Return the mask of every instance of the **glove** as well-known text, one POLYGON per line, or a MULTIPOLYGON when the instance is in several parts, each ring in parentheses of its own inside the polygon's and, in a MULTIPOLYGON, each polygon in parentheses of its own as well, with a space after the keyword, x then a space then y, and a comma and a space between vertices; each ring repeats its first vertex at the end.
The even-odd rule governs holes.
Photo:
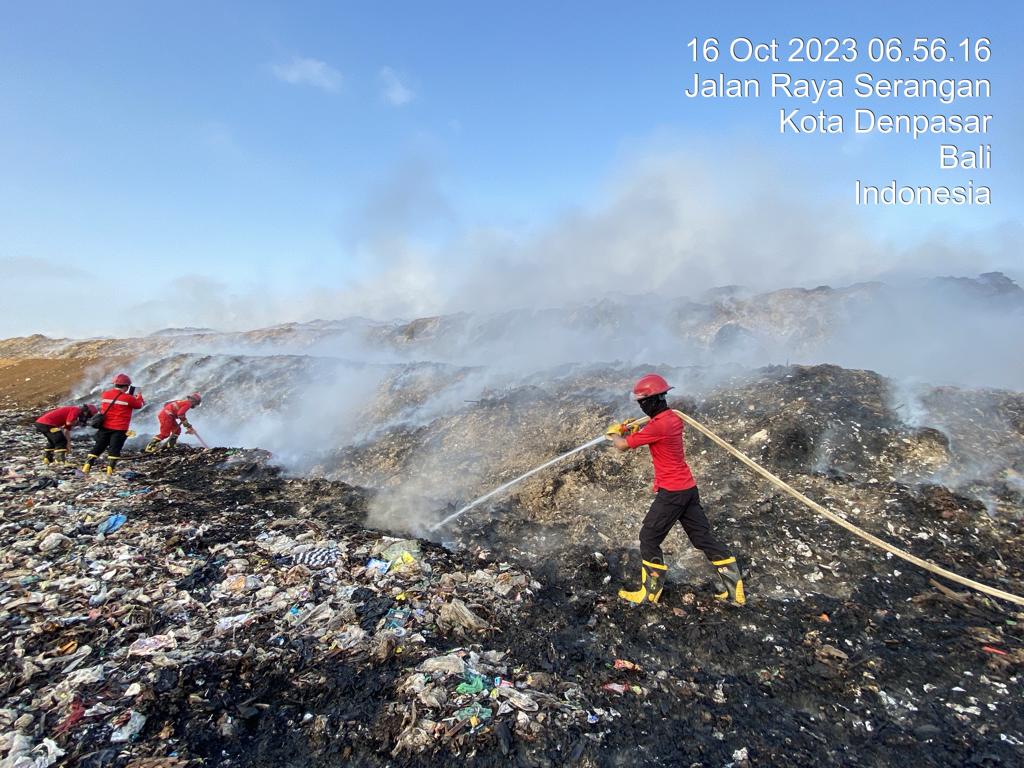
POLYGON ((189 434, 195 434, 195 430, 190 426, 186 428, 186 433, 189 434))
POLYGON ((633 433, 636 429, 633 421, 629 420, 621 423, 617 423, 609 426, 605 433, 606 437, 619 436, 626 436, 633 433))
POLYGON ((54 427, 49 430, 52 433, 54 433, 62 431, 62 427, 54 427))

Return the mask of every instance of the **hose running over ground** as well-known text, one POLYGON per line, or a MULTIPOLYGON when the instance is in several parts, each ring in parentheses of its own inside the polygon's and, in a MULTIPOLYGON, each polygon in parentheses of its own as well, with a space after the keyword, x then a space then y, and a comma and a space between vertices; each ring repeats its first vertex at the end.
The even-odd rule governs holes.
MULTIPOLYGON (((896 547, 856 526, 807 497, 773 474, 765 469, 706 427, 681 411, 673 411, 687 424, 703 434, 755 472, 777 487, 795 498, 813 511, 868 542, 923 569, 949 580, 985 594, 1024 606, 1024 598, 959 575, 896 547)), ((642 418, 636 424, 646 423, 649 419, 642 418)))
MULTIPOLYGON (((1024 606, 1024 598, 959 575, 894 546, 840 517, 798 491, 781 479, 758 464, 708 428, 688 415, 678 410, 673 410, 686 424, 700 432, 763 478, 790 495, 818 514, 852 533, 856 536, 900 558, 934 574, 982 593, 1024 606)), ((466 512, 521 481, 558 462, 605 440, 604 435, 546 462, 474 500, 430 527, 429 531, 437 531, 466 512)), ((634 426, 641 426, 649 422, 648 416, 631 421, 634 426)))

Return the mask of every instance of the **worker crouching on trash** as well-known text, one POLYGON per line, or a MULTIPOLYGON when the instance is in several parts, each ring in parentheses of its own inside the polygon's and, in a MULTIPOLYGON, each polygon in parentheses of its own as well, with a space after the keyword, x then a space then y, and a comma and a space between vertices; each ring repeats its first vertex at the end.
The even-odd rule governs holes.
POLYGON ((619 597, 634 603, 658 602, 663 589, 667 569, 660 546, 674 524, 680 521, 692 544, 703 552, 716 569, 726 590, 715 597, 742 606, 745 600, 742 578, 736 559, 722 543, 715 538, 701 504, 696 483, 686 462, 683 442, 684 422, 667 404, 666 394, 671 388, 662 376, 649 374, 636 381, 632 394, 649 420, 637 430, 631 422, 613 425, 606 434, 620 452, 648 445, 655 472, 654 490, 656 497, 643 521, 639 536, 642 561, 641 584, 636 591, 620 590, 619 597))
POLYGON ((95 460, 106 451, 107 455, 106 474, 113 474, 121 455, 130 425, 133 411, 143 407, 145 403, 141 393, 136 394, 128 376, 122 373, 117 375, 113 381, 114 387, 103 392, 101 403, 102 425, 97 428, 96 441, 82 469, 84 473, 89 473, 95 460))
POLYGON ((76 428, 87 426, 88 420, 99 412, 95 405, 87 404, 80 406, 65 406, 48 411, 38 418, 35 423, 36 430, 46 438, 48 447, 43 450, 43 461, 45 465, 55 464, 62 465, 68 463, 68 459, 71 431, 76 428))
POLYGON ((152 453, 160 449, 162 441, 167 440, 165 447, 174 448, 181 433, 181 427, 184 426, 188 434, 195 433, 185 414, 192 408, 200 406, 202 402, 201 393, 195 392, 187 396, 187 398, 166 402, 158 415, 159 432, 145 448, 145 452, 152 453))

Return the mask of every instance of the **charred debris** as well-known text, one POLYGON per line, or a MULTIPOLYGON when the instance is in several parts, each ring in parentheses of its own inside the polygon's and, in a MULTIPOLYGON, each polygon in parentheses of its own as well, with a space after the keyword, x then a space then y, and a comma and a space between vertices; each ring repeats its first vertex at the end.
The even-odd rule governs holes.
MULTIPOLYGON (((359 451, 348 451, 320 477, 289 477, 263 451, 216 448, 134 458, 110 480, 42 467, 28 412, 0 415, 0 507, 0 766, 14 768, 66 765, 117 767, 387 765, 735 765, 1020 765, 1024 756, 1024 710, 1018 701, 1024 658, 1024 615, 1016 607, 950 588, 796 508, 694 435, 687 449, 712 514, 749 567, 750 604, 742 610, 721 607, 711 597, 711 573, 679 538, 669 538, 670 582, 660 606, 636 608, 616 600, 615 589, 635 567, 634 540, 649 481, 646 464, 596 450, 573 458, 562 471, 530 482, 448 533, 446 545, 374 527, 375 511, 429 434, 393 429, 359 451), (377 473, 391 480, 374 489, 348 484, 377 473)), ((974 578, 1020 593, 1024 580, 1021 395, 933 389, 920 394, 921 423, 911 424, 884 380, 869 372, 819 366, 764 370, 681 405, 814 498, 882 537, 974 578), (929 407, 946 418, 928 424, 929 407)), ((590 409, 542 392, 497 395, 435 431, 468 434, 508 423, 510 409, 531 426, 531 438, 473 482, 498 482, 614 417, 611 401, 590 409)), ((453 440, 440 440, 438 465, 465 460, 473 451, 453 440)))

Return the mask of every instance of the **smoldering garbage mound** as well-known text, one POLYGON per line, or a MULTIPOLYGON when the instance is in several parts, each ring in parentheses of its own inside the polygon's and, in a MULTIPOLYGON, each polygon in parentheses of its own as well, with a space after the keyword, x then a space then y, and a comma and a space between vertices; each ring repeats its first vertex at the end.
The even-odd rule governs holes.
MULTIPOLYGON (((1016 701, 1024 652, 1024 615, 1001 603, 930 584, 927 575, 839 533, 739 471, 705 441, 689 435, 688 448, 714 523, 750 565, 748 608, 731 610, 712 600, 707 568, 676 535, 667 542, 672 579, 660 606, 635 608, 615 599, 618 583, 634 580, 633 540, 650 478, 645 457, 588 452, 568 461, 563 471, 531 479, 496 507, 459 521, 452 549, 367 528, 390 491, 422 472, 423 447, 469 493, 500 481, 594 435, 620 408, 587 374, 563 396, 544 389, 499 393, 425 427, 395 428, 338 457, 336 477, 288 478, 275 469, 264 451, 218 449, 133 458, 110 480, 35 466, 36 440, 23 413, 0 416, 3 517, 0 523, 0 654, 3 661, 0 751, 6 765, 163 766, 210 765, 604 765, 889 765, 904 759, 923 765, 1017 765, 1024 754, 1024 714, 1016 701), (514 448, 483 464, 470 436, 509 434, 514 448), (379 473, 378 490, 353 486, 379 473)), ((871 373, 826 367, 769 370, 682 405, 817 499, 885 538, 973 577, 1020 594, 1024 576, 1019 497, 1007 476, 1015 468, 1013 395, 931 391, 931 397, 964 398, 959 418, 976 422, 979 445, 900 420, 883 380, 871 373), (987 451, 1000 459, 948 484, 954 459, 987 451)))

